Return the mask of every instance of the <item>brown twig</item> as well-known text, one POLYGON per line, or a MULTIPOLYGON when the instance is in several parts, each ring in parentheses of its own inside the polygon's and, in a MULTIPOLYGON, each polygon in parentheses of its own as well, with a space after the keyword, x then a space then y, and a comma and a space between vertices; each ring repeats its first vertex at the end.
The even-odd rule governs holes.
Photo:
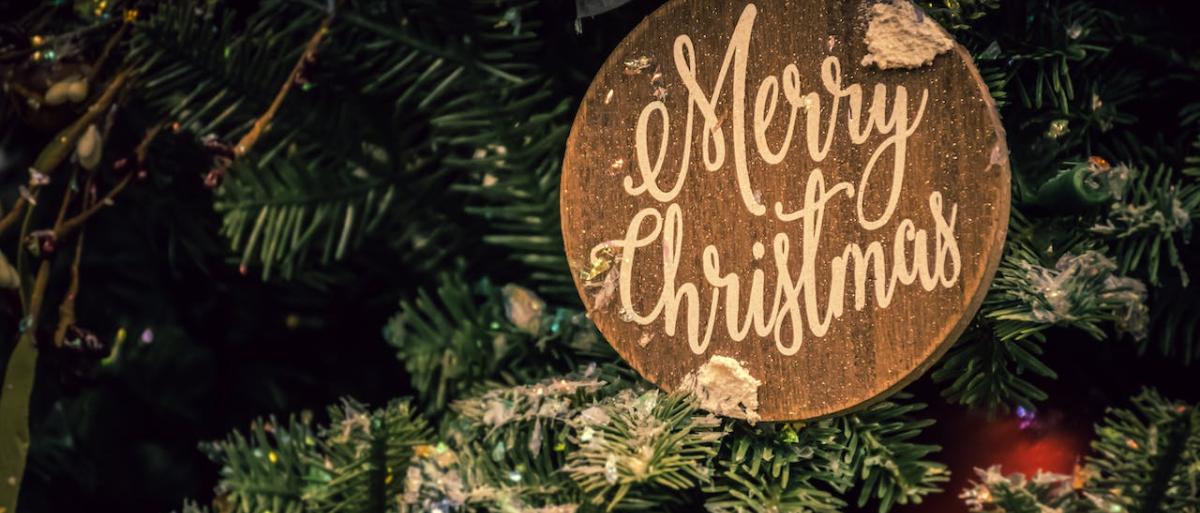
MULTIPOLYGON (((79 119, 61 131, 55 137, 41 152, 35 162, 33 168, 41 173, 50 174, 69 156, 75 145, 88 126, 96 120, 115 100, 119 92, 128 81, 130 73, 127 69, 118 73, 108 85, 103 93, 84 113, 79 119)), ((0 217, 0 235, 14 224, 21 215, 29 201, 22 197, 17 200, 12 209, 0 217)), ((31 194, 36 198, 38 186, 33 184, 30 188, 31 194)))
POLYGON ((6 60, 33 52, 42 47, 47 46, 51 43, 60 39, 65 39, 78 36, 88 32, 102 28, 112 23, 120 21, 119 19, 111 19, 94 25, 86 27, 70 32, 46 37, 44 42, 40 46, 14 50, 0 54, 0 61, 6 60))
MULTIPOLYGON (((64 188, 63 198, 55 220, 55 226, 61 225, 64 219, 74 192, 72 187, 69 186, 64 188)), ((78 166, 72 172, 71 181, 77 179, 78 175, 78 166)))
POLYGON ((118 94, 128 81, 131 74, 130 70, 122 70, 115 75, 96 102, 89 106, 82 116, 58 134, 54 140, 40 153, 33 167, 38 171, 50 175, 74 148, 75 144, 90 125, 112 105, 118 94))
POLYGON ((4 232, 16 222, 22 212, 27 201, 24 197, 18 197, 12 209, 5 213, 3 217, 0 217, 0 235, 4 232))
POLYGON ((112 203, 112 198, 121 192, 129 183, 135 174, 131 172, 121 179, 103 198, 74 216, 66 220, 54 230, 55 237, 59 240, 70 235, 72 231, 78 228, 92 216, 98 212, 104 207, 112 203))
POLYGON ((100 55, 91 67, 88 77, 88 81, 91 82, 96 78, 114 49, 128 30, 130 23, 127 22, 122 24, 121 28, 109 39, 100 55))
MULTIPOLYGON (((111 204, 114 197, 118 194, 131 182, 137 171, 133 170, 127 174, 101 199, 91 204, 85 204, 83 210, 72 217, 63 220, 61 210, 60 216, 54 227, 54 236, 60 240, 70 235, 70 233, 81 225, 103 208, 111 204)), ((159 123, 148 130, 135 150, 135 154, 139 170, 144 165, 150 144, 163 129, 166 123, 159 123)))
POLYGON ((250 130, 239 141, 234 150, 235 156, 241 156, 251 149, 270 124, 291 89, 301 76, 307 63, 313 60, 320 42, 328 32, 328 28, 333 19, 333 13, 324 18, 316 32, 312 35, 300 57, 268 108, 255 122, 250 130))
POLYGON ((70 280, 68 288, 62 302, 59 307, 59 319, 53 340, 56 347, 62 347, 65 343, 67 331, 75 322, 75 301, 79 290, 81 257, 84 244, 84 231, 81 232, 76 242, 75 252, 70 271, 70 280))
MULTIPOLYGON (((24 476, 30 439, 29 408, 36 375, 38 353, 35 347, 37 328, 50 276, 52 258, 44 258, 39 263, 37 273, 27 301, 23 301, 22 330, 15 346, 8 358, 0 393, 0 480, 0 511, 16 512, 22 480, 24 476)), ((122 70, 115 75, 103 92, 74 123, 64 129, 42 150, 34 164, 34 171, 50 174, 65 160, 87 128, 116 101, 117 96, 129 80, 131 74, 130 70, 122 70)), ((24 206, 31 201, 22 197, 0 221, 0 234, 10 227, 25 210, 21 241, 27 236, 33 210, 24 206)), ((73 220, 81 223, 88 217, 81 215, 63 221, 72 192, 68 186, 59 213, 55 231, 73 220)), ((76 250, 73 271, 73 290, 69 291, 72 302, 66 314, 73 317, 73 298, 78 286, 78 268, 81 257, 82 240, 76 250)), ((126 186, 133 173, 122 180, 106 198, 110 198, 126 186)), ((110 42, 98 64, 102 65, 115 43, 110 42)), ((31 182, 31 194, 36 195, 41 186, 31 182)), ((23 258, 18 258, 18 268, 23 267, 23 258)), ((26 252, 20 249, 17 256, 22 257, 26 252)))
POLYGON ((6 81, 5 86, 10 90, 25 98, 28 101, 35 103, 39 105, 44 103, 45 99, 43 94, 33 90, 21 83, 13 81, 6 81))

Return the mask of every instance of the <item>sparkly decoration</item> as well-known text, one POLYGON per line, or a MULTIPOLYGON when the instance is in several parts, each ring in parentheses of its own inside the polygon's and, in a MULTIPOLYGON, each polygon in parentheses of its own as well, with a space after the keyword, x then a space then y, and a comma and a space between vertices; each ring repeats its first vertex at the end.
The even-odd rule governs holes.
POLYGON ((268 460, 273 464, 278 463, 279 459, 279 457, 276 451, 272 450, 268 452, 268 460))
MULTIPOLYGON (((592 304, 589 311, 604 310, 612 301, 616 297, 619 285, 620 272, 620 268, 612 268, 605 276, 604 280, 598 285, 598 289, 592 298, 592 304)), ((593 283, 588 287, 594 287, 597 285, 593 283)))
POLYGON ((29 183, 30 187, 47 185, 51 182, 49 176, 32 167, 28 167, 29 177, 29 183))
POLYGON ((794 444, 799 443, 799 436, 796 430, 790 427, 786 427, 780 432, 779 437, 782 442, 789 444, 794 444))
POLYGON ((611 454, 610 454, 607 459, 604 466, 604 476, 607 483, 612 484, 618 483, 618 471, 616 463, 616 456, 611 454))
POLYGON ((633 322, 634 318, 633 313, 627 309, 621 308, 619 311, 619 319, 624 322, 633 322))
POLYGON ((29 188, 24 185, 20 185, 18 188, 19 196, 28 203, 35 206, 37 205, 37 200, 33 195, 29 188))
POLYGON ((32 317, 28 316, 24 316, 26 317, 22 317, 18 324, 19 333, 23 333, 28 330, 28 328, 32 325, 33 321, 32 317))
POLYGON ((1074 40, 1079 39, 1083 34, 1084 29, 1078 22, 1074 22, 1066 28, 1066 33, 1069 39, 1074 40))
POLYGON ((605 96, 604 101, 605 105, 610 104, 614 96, 615 91, 613 89, 609 89, 605 96))
POLYGON ((36 256, 45 258, 53 254, 56 250, 57 236, 53 230, 45 229, 47 230, 37 230, 30 233, 26 241, 27 249, 36 256))
POLYGON ((508 472, 507 476, 509 480, 514 483, 518 483, 522 481, 522 476, 520 472, 514 470, 508 472))
POLYGON ((638 344, 639 346, 644 348, 648 346, 652 341, 655 335, 651 332, 645 332, 639 337, 638 344))
POLYGON ((1066 119, 1058 119, 1051 121, 1045 133, 1045 136, 1050 139, 1059 139, 1068 132, 1068 127, 1069 121, 1066 119))
POLYGON ((1024 261, 1020 265, 1025 271, 1031 293, 1019 293, 1030 306, 1030 320, 1051 324, 1076 322, 1089 313, 1089 308, 1082 306, 1081 301, 1091 301, 1098 298, 1115 309, 1118 318, 1117 327, 1137 337, 1144 337, 1148 319, 1149 311, 1145 304, 1146 294, 1144 285, 1138 280, 1113 275, 1118 266, 1110 259, 1097 251, 1086 251, 1078 255, 1064 254, 1052 270, 1024 261))
POLYGON ((513 284, 509 284, 502 288, 506 316, 511 323, 523 332, 536 336, 540 331, 546 303, 537 294, 530 290, 513 284))
POLYGON ((123 20, 127 23, 131 23, 137 21, 139 14, 139 10, 135 8, 125 10, 123 16, 123 20))
POLYGON ((667 96, 667 88, 664 81, 663 74, 657 67, 651 77, 650 83, 653 97, 660 101, 664 101, 667 96))
POLYGON ((1141 449, 1139 443, 1130 437, 1125 440, 1125 445, 1129 448, 1135 450, 1141 449))
MULTIPOLYGON (((99 337, 89 330, 75 324, 71 324, 67 330, 65 344, 76 349, 84 349, 95 352, 99 352, 103 349, 103 345, 100 341, 99 337)), ((119 344, 119 342, 114 342, 114 345, 119 344)))
POLYGON ((1019 418, 1018 429, 1024 430, 1033 425, 1036 419, 1036 411, 1026 409, 1022 406, 1018 406, 1016 410, 1016 416, 1019 418))
POLYGON ((624 62, 625 73, 629 75, 634 75, 639 74, 653 65, 653 59, 644 55, 638 57, 627 59, 624 62))
POLYGON ((1094 476, 1095 472, 1090 467, 1076 463, 1073 469, 1071 489, 1078 491, 1083 489, 1094 476))
POLYGON ((1133 169, 1124 164, 1113 166, 1106 160, 1098 156, 1091 156, 1087 164, 1089 173, 1085 179, 1085 185, 1095 190, 1106 190, 1113 199, 1118 199, 1124 197, 1127 188, 1133 177, 1133 169))
POLYGON ((39 35, 33 35, 30 39, 31 45, 34 47, 38 47, 42 46, 45 42, 44 36, 39 35))
POLYGON ((210 189, 215 189, 220 186, 223 181, 225 173, 224 169, 218 167, 210 170, 205 176, 203 181, 205 186, 210 189))
POLYGON ((491 452, 491 456, 492 460, 498 462, 503 461, 507 450, 504 441, 499 441, 493 448, 491 452))
POLYGON ((584 443, 590 442, 594 438, 596 431, 590 426, 583 429, 580 435, 580 441, 584 443))
POLYGON ((145 328, 140 335, 139 340, 141 344, 146 345, 153 343, 155 336, 154 331, 150 328, 145 328))
POLYGON ((592 282, 604 275, 610 270, 617 257, 614 249, 609 243, 605 243, 592 251, 592 255, 589 266, 580 272, 580 279, 586 282, 592 282))

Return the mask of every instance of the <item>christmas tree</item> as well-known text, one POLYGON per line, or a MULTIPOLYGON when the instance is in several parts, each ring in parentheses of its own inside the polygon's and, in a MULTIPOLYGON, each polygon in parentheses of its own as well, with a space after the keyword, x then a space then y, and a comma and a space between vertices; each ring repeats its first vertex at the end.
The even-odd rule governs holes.
MULTIPOLYGON (((1012 215, 1000 268, 967 332, 913 389, 845 414, 802 422, 752 422, 716 415, 689 391, 664 392, 634 372, 592 324, 563 251, 559 195, 564 149, 582 94, 615 45, 662 2, 495 0, 262 0, 255 2, 62 0, 1 6, 0 59, 5 99, 0 105, 0 284, 5 288, 0 360, 0 513, 90 509, 272 512, 492 511, 554 513, 608 511, 820 512, 901 509, 941 492, 950 480, 925 406, 932 402, 1000 417, 1045 409, 1051 386, 1090 389, 1104 384, 1054 381, 1076 360, 1053 354, 1082 336, 1097 353, 1139 356, 1150 364, 1108 360, 1087 371, 1103 382, 1134 365, 1151 366, 1146 392, 1115 401, 1071 473, 1012 474, 986 465, 962 495, 964 509, 994 512, 1200 511, 1200 415, 1194 367, 1199 352, 1200 294, 1189 279, 1200 265, 1189 243, 1200 205, 1200 36, 1172 5, 1098 1, 956 0, 919 1, 913 15, 934 19, 970 52, 999 110, 1011 152, 1012 215)), ((609 262, 586 262, 589 279, 604 280, 609 262)))

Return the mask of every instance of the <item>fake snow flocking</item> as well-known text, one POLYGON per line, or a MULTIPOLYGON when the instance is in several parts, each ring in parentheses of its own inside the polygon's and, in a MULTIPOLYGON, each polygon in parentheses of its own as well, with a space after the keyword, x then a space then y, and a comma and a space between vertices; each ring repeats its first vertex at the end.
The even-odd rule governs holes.
POLYGON ((934 21, 928 17, 916 6, 907 0, 888 0, 872 5, 869 10, 869 19, 865 39, 868 49, 868 54, 862 58, 861 64, 865 66, 874 65, 881 69, 911 69, 931 64, 936 56, 952 49, 955 44, 954 40, 934 21))
POLYGON ((736 360, 727 356, 713 355, 709 361, 683 378, 680 388, 693 394, 700 402, 700 407, 719 415, 746 420, 752 424, 761 419, 757 412, 758 406, 758 389, 763 383, 755 378, 736 360))

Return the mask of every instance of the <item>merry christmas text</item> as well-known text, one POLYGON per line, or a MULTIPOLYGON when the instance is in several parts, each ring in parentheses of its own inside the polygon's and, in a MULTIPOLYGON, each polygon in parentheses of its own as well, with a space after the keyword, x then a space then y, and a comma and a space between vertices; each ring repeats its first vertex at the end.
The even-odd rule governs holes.
MULTIPOLYGON (((661 99, 648 103, 641 112, 635 129, 636 175, 624 177, 624 192, 633 196, 647 195, 661 205, 640 210, 631 220, 623 238, 614 243, 620 248, 619 298, 624 317, 643 326, 662 319, 666 334, 673 337, 681 320, 692 352, 703 355, 711 340, 719 309, 724 311, 723 326, 731 340, 742 341, 752 332, 759 337, 773 337, 778 352, 791 356, 801 349, 806 331, 821 338, 845 310, 847 289, 852 290, 855 310, 865 309, 871 284, 876 308, 888 308, 897 286, 918 283, 925 291, 956 285, 962 264, 955 234, 957 204, 947 204, 936 190, 921 202, 929 215, 893 220, 902 196, 908 140, 920 125, 930 96, 926 88, 912 101, 906 87, 875 84, 868 107, 861 83, 843 84, 839 59, 828 55, 818 69, 824 94, 800 91, 800 70, 793 64, 759 82, 747 127, 747 65, 757 8, 751 3, 744 8, 727 48, 715 82, 707 91, 697 78, 698 61, 691 37, 682 34, 674 40, 674 66, 688 96, 680 169, 667 184, 660 183, 668 149, 672 147, 669 130, 671 113, 661 99), (720 252, 714 244, 702 248, 703 277, 712 290, 706 304, 696 283, 677 283, 676 275, 686 246, 684 214, 675 199, 683 188, 692 162, 693 129, 700 129, 698 145, 704 167, 709 173, 727 167, 727 146, 732 149, 733 179, 742 206, 754 217, 771 216, 785 223, 798 223, 799 241, 792 241, 787 233, 776 233, 770 244, 776 277, 773 297, 768 300, 763 269, 755 269, 750 277, 748 303, 742 306, 743 276, 722 270, 720 252), (802 202, 776 201, 769 210, 754 189, 747 160, 748 137, 761 160, 771 166, 784 162, 799 131, 813 166, 808 174, 802 202), (850 242, 828 264, 817 261, 826 211, 849 211, 850 203, 860 229, 892 241, 890 255, 878 239, 865 244, 850 242), (660 241, 663 279, 660 295, 649 311, 636 311, 633 298, 634 263, 640 252, 660 241), (844 181, 828 184, 819 166, 836 143, 846 141, 857 146, 870 143, 875 147, 855 183, 844 181), (716 108, 727 80, 731 83, 729 126, 725 126, 716 108), (781 141, 768 141, 768 127, 779 122, 787 123, 781 141), (883 206, 865 204, 864 198, 886 194, 883 206), (819 290, 818 273, 828 273, 828 290, 819 290), (794 245, 798 253, 799 269, 788 268, 794 245), (657 144, 652 144, 650 133, 657 126, 657 144), (878 165, 890 154, 891 166, 878 165), (727 127, 733 143, 726 145, 727 127), (890 173, 881 180, 871 175, 890 173), (867 191, 883 185, 886 191, 867 191)), ((756 262, 766 258, 767 247, 756 240, 751 249, 756 262)))

